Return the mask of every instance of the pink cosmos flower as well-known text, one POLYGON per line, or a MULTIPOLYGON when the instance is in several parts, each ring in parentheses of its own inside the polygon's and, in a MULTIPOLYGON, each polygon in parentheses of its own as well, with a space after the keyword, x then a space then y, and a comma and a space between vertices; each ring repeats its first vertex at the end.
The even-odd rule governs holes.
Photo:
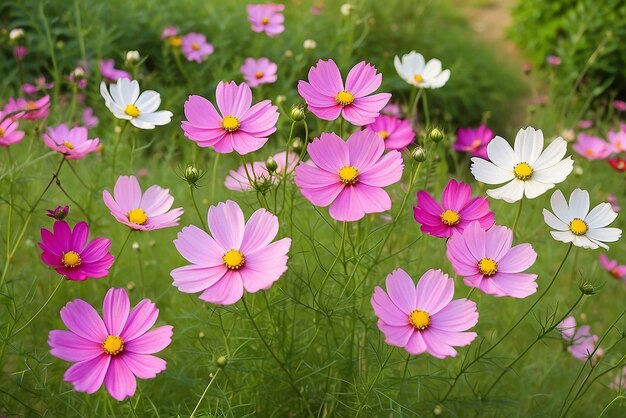
POLYGON ((577 123, 578 127, 582 129, 588 129, 592 127, 593 127, 593 121, 589 120, 582 120, 577 123))
POLYGON ((63 220, 69 213, 69 206, 62 206, 58 205, 55 209, 51 210, 45 210, 47 211, 47 215, 46 216, 53 218, 57 220, 63 220))
POLYGON ((127 71, 121 70, 115 68, 115 63, 114 59, 103 59, 99 61, 99 67, 101 74, 104 78, 106 82, 112 83, 117 81, 119 79, 124 78, 129 80, 133 79, 127 71))
POLYGON ((626 111, 626 101, 619 100, 615 100, 613 103, 615 109, 621 112, 622 112, 626 111))
POLYGON ((454 281, 440 270, 428 270, 415 286, 412 278, 402 269, 397 269, 387 276, 386 283, 387 292, 377 286, 371 299, 371 304, 378 319, 378 327, 385 335, 387 344, 404 348, 409 353, 415 355, 427 352, 438 359, 458 355, 454 347, 469 345, 478 334, 466 331, 476 325, 479 316, 475 303, 464 298, 453 301, 454 291, 454 281))
POLYGON ((389 195, 383 188, 400 180, 403 172, 403 163, 401 154, 397 151, 393 150, 384 155, 384 142, 382 138, 371 131, 357 131, 351 135, 346 142, 333 133, 323 133, 308 146, 308 152, 311 159, 310 163, 297 165, 295 182, 304 196, 314 205, 324 207, 330 205, 330 217, 340 221, 357 221, 369 213, 385 212, 391 208, 391 201, 389 195))
POLYGON ((211 235, 192 225, 183 228, 174 243, 178 251, 191 264, 171 271, 174 286, 184 293, 193 293, 201 291, 200 299, 212 303, 226 305, 235 303, 243 297, 244 289, 251 293, 268 289, 276 282, 287 269, 288 252, 291 244, 291 238, 285 238, 272 243, 279 229, 278 217, 263 209, 257 209, 246 223, 244 216, 238 204, 230 200, 210 207, 208 214, 208 224, 211 235))
POLYGON ((87 128, 89 129, 94 127, 98 125, 99 121, 99 120, 93 113, 93 109, 90 107, 85 107, 82 113, 82 117, 83 125, 87 128))
POLYGON ((521 244, 511 248, 513 233, 511 229, 501 226, 493 226, 487 232, 482 228, 479 222, 471 222, 462 233, 455 231, 447 244, 447 255, 456 273, 464 278, 464 283, 468 286, 477 288, 487 294, 498 296, 510 296, 516 298, 524 298, 536 292, 537 287, 536 274, 521 273, 531 267, 537 258, 537 254, 530 244, 521 244))
POLYGON ((546 61, 549 65, 554 66, 558 66, 560 65, 562 61, 560 57, 553 55, 549 55, 546 57, 546 61))
POLYGON ((484 159, 488 159, 487 146, 494 137, 494 132, 484 124, 482 124, 477 128, 460 128, 457 133, 457 139, 453 147, 455 151, 465 152, 469 152, 472 156, 476 156, 484 159))
POLYGON ((26 94, 33 95, 40 91, 44 91, 52 89, 54 86, 53 82, 48 83, 43 75, 35 80, 34 84, 28 83, 23 84, 22 89, 26 94))
POLYGON ((479 221, 481 229, 489 229, 494 223, 494 213, 489 210, 489 201, 483 197, 477 197, 471 198, 471 187, 465 183, 451 179, 443 191, 441 205, 429 194, 425 191, 418 191, 417 196, 417 204, 414 208, 414 219, 421 224, 420 230, 424 233, 443 238, 450 238, 454 231, 461 232, 472 222, 479 221))
POLYGON ((42 138, 45 144, 51 149, 65 155, 65 159, 83 159, 88 153, 95 152, 98 148, 100 143, 98 138, 88 139, 88 132, 87 128, 81 127, 76 127, 69 129, 65 124, 61 124, 56 127, 49 127, 46 133, 42 134, 42 138))
POLYGON ((205 34, 191 32, 184 36, 182 39, 181 49, 188 61, 194 61, 200 64, 205 58, 213 53, 214 49, 213 45, 207 42, 205 34))
POLYGON ((173 26, 168 26, 163 29, 161 36, 161 39, 166 39, 178 35, 178 31, 177 27, 173 26))
POLYGON ((22 98, 13 99, 15 98, 10 98, 7 104, 3 110, 4 114, 12 113, 14 118, 19 119, 29 120, 31 121, 44 119, 49 115, 50 101, 50 96, 47 95, 35 101, 22 98))
MULTIPOLYGON (((254 190, 249 180, 248 175, 262 185, 266 183, 277 184, 280 178, 283 174, 286 160, 286 152, 282 152, 271 157, 276 161, 277 165, 276 173, 279 176, 271 176, 266 167, 265 162, 255 162, 247 164, 247 173, 243 165, 236 170, 230 170, 229 174, 226 178, 224 184, 229 190, 238 191, 250 191, 254 190)), ((291 173, 295 168, 298 163, 298 155, 290 151, 288 159, 289 167, 286 173, 291 173)))
POLYGON ((284 10, 284 4, 277 4, 269 3, 267 4, 263 4, 247 5, 248 20, 251 24, 252 30, 257 33, 264 32, 270 37, 276 36, 284 31, 284 17, 282 13, 284 10))
POLYGON ((381 110, 381 114, 396 117, 396 118, 400 118, 402 114, 402 113, 401 109, 399 105, 395 103, 389 103, 381 110))
POLYGON ((159 312, 154 303, 148 299, 141 300, 131 311, 129 298, 125 289, 112 288, 106 293, 103 304, 102 318, 90 304, 81 299, 76 299, 61 309, 60 316, 68 330, 51 330, 48 339, 52 355, 63 360, 75 363, 64 373, 64 380, 72 384, 75 391, 93 394, 103 385, 114 399, 121 401, 127 397, 133 396, 136 390, 136 378, 145 379, 155 378, 157 374, 165 370, 167 363, 162 359, 153 355, 167 347, 171 342, 173 327, 166 325, 150 330, 157 320, 159 312))
POLYGON ((250 58, 246 58, 243 65, 239 68, 242 73, 244 80, 250 87, 254 88, 261 84, 265 84, 274 83, 277 79, 277 65, 269 60, 268 58, 263 57, 257 60, 250 58))
POLYGON ((608 132, 608 139, 610 143, 610 146, 612 153, 617 153, 626 152, 626 124, 622 123, 619 130, 612 130, 608 132))
POLYGON ((381 110, 389 101, 391 94, 387 93, 370 94, 379 88, 382 82, 382 74, 378 73, 375 67, 363 61, 354 66, 349 72, 344 86, 340 71, 333 59, 327 61, 319 60, 316 66, 310 68, 308 75, 308 82, 301 79, 298 83, 298 91, 307 103, 309 110, 319 118, 325 120, 335 120, 341 115, 344 119, 356 126, 361 126, 373 123, 375 119, 379 115, 381 110))
MULTIPOLYGON (((568 351, 576 358, 583 361, 586 361, 594 350, 595 345, 598 339, 597 335, 591 335, 589 325, 576 328, 576 321, 573 316, 569 316, 558 325, 557 328, 561 334, 562 337, 568 345, 568 351)), ((598 355, 602 350, 598 349, 595 354, 598 355)))
POLYGON ((607 196, 607 202, 610 203, 611 207, 614 212, 618 212, 622 209, 621 208, 618 203, 617 197, 615 195, 609 194, 607 196))
POLYGON ((415 134, 410 122, 406 119, 400 119, 393 117, 384 115, 380 115, 375 119, 373 123, 367 125, 365 129, 372 131, 380 136, 384 141, 385 149, 390 150, 403 150, 415 140, 415 134))
POLYGON ((572 147, 575 151, 588 160, 594 160, 603 159, 609 156, 612 151, 610 144, 603 139, 582 133, 578 135, 577 142, 572 147))
POLYGON ((609 386, 611 390, 622 391, 626 389, 626 367, 623 367, 618 373, 610 384, 609 386))
POLYGON ((121 223, 135 230, 153 230, 177 226, 180 217, 184 212, 182 208, 170 209, 174 200, 168 189, 164 189, 157 185, 152 186, 142 193, 138 180, 135 176, 119 176, 114 189, 114 198, 106 189, 103 193, 103 200, 113 216, 121 223))
POLYGON ((83 281, 89 278, 100 278, 109 274, 109 268, 113 265, 114 258, 109 251, 111 241, 106 238, 96 238, 87 244, 89 228, 86 222, 78 222, 72 231, 66 221, 59 220, 54 222, 53 231, 41 228, 41 240, 38 244, 42 250, 41 258, 44 263, 54 269, 69 280, 83 281))
POLYGON ((25 132, 18 130, 19 125, 18 121, 10 117, 5 117, 2 111, 0 111, 0 146, 4 147, 12 145, 17 143, 21 141, 25 136, 25 132))
POLYGON ((626 265, 618 265, 618 260, 609 260, 605 254, 600 254, 599 259, 600 265, 612 275, 616 279, 620 280, 626 277, 626 265))
POLYGON ((17 60, 21 60, 26 56, 28 52, 28 48, 26 46, 22 45, 16 45, 14 49, 14 56, 17 60))
POLYGON ((185 102, 184 111, 187 121, 183 121, 181 125, 185 135, 201 147, 214 146, 215 151, 219 153, 229 153, 233 150, 242 155, 259 150, 267 141, 269 136, 276 131, 276 125, 279 115, 277 106, 272 105, 270 100, 264 100, 252 106, 252 93, 250 87, 244 83, 238 85, 234 82, 227 83, 219 82, 216 91, 216 102, 220 113, 218 113, 212 103, 200 96, 193 95, 185 102))

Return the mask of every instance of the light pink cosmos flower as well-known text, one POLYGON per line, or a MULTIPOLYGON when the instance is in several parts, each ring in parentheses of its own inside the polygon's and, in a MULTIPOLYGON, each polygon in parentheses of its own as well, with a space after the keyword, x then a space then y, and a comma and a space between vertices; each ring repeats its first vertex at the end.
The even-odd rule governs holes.
POLYGON ((550 65, 555 67, 560 65, 562 62, 561 58, 557 56, 553 55, 548 55, 546 58, 546 62, 550 65))
POLYGON ((398 118, 400 118, 402 114, 402 112, 400 106, 396 103, 389 103, 381 110, 381 114, 391 116, 398 118))
POLYGON ((610 143, 610 146, 612 153, 617 153, 626 152, 626 124, 622 123, 621 122, 619 130, 612 130, 608 132, 608 139, 610 143))
POLYGON ((494 132, 484 124, 482 124, 477 128, 460 128, 457 133, 457 139, 453 147, 456 151, 469 152, 472 156, 476 156, 488 160, 487 146, 494 137, 494 132))
POLYGON ((584 129, 588 129, 592 127, 593 127, 593 121, 591 120, 580 120, 577 125, 578 125, 579 128, 584 129))
POLYGON ((349 72, 344 85, 340 71, 335 62, 331 59, 327 61, 319 60, 316 66, 310 68, 308 75, 308 82, 301 79, 298 83, 298 93, 305 99, 309 110, 319 118, 325 120, 335 120, 341 115, 344 119, 356 126, 362 126, 372 123, 391 98, 391 94, 387 93, 370 94, 379 88, 382 82, 382 74, 378 73, 375 67, 363 61, 354 66, 349 72))
POLYGON ((410 122, 406 119, 401 119, 390 116, 381 115, 375 118, 373 123, 366 125, 365 129, 372 131, 382 138, 384 141, 385 149, 390 150, 403 150, 415 140, 415 134, 410 122))
POLYGON ((44 76, 40 76, 35 80, 34 84, 28 83, 23 84, 22 89, 26 94, 33 95, 40 91, 44 91, 52 89, 54 86, 53 82, 48 83, 44 76))
POLYGON ((248 16, 248 20, 251 24, 252 30, 257 33, 264 32, 270 37, 276 36, 284 31, 284 17, 282 13, 285 7, 283 4, 277 4, 269 3, 267 4, 251 4, 246 7, 248 16))
POLYGON ((626 367, 623 367, 618 373, 610 384, 609 386, 611 390, 622 391, 626 389, 626 367))
POLYGON ((626 278, 626 265, 619 265, 617 260, 609 260, 605 254, 600 254, 599 259, 600 265, 607 271, 616 279, 620 280, 621 279, 626 278))
POLYGON ((465 183, 451 179, 443 191, 441 205, 429 194, 424 190, 417 192, 417 204, 414 208, 414 219, 421 224, 421 231, 430 235, 443 238, 450 238, 454 231, 461 232, 472 222, 479 221, 481 229, 489 229, 494 223, 494 213, 489 210, 489 201, 483 197, 477 197, 471 198, 471 187, 465 183))
POLYGON ((145 231, 177 226, 180 217, 184 212, 182 208, 178 208, 170 210, 174 200, 168 189, 164 189, 157 185, 153 185, 142 194, 138 179, 134 176, 119 176, 114 189, 114 198, 106 189, 103 193, 103 200, 113 216, 121 223, 133 229, 145 231))
POLYGON ((61 124, 55 127, 49 127, 46 133, 41 134, 44 142, 49 148, 62 154, 69 160, 84 158, 87 154, 97 151, 100 143, 98 138, 88 139, 88 130, 84 127, 76 127, 69 129, 65 124, 61 124))
MULTIPOLYGON (((598 339, 597 335, 592 335, 590 332, 590 326, 587 325, 576 328, 576 321, 573 316, 569 316, 558 325, 557 328, 561 334, 562 337, 568 345, 568 351, 576 358, 585 362, 594 351, 595 345, 598 339)), ((601 355, 602 351, 600 349, 596 350, 595 355, 601 355)))
POLYGON ((25 136, 25 132, 18 130, 19 126, 19 122, 10 117, 6 117, 1 110, 0 112, 0 146, 4 147, 12 145, 17 143, 21 141, 25 136))
POLYGON ((212 44, 208 43, 204 34, 192 32, 184 36, 182 39, 181 49, 188 61, 193 61, 200 63, 208 56, 214 52, 214 48, 212 44))
POLYGON ((378 319, 378 327, 385 335, 387 344, 404 348, 409 353, 415 355, 427 352, 438 359, 458 355, 454 347, 469 345, 478 334, 466 331, 476 325, 479 316, 475 303, 464 298, 453 301, 454 291, 454 281, 440 270, 428 270, 415 285, 411 277, 403 269, 397 269, 387 276, 386 283, 387 292, 377 286, 371 299, 371 304, 378 319))
POLYGON ((163 29, 161 36, 161 39, 166 39, 178 35, 178 31, 177 27, 173 26, 168 26, 163 29))
POLYGON ((618 203, 618 200, 616 196, 612 194, 608 194, 607 197, 607 201, 611 206, 612 210, 617 213, 618 212, 622 209, 621 208, 618 203))
MULTIPOLYGON (((230 170, 229 174, 226 178, 224 184, 229 190, 238 191, 250 191, 254 190, 249 180, 248 175, 257 182, 263 184, 269 182, 276 185, 279 181, 279 178, 283 175, 286 159, 286 152, 282 152, 271 157, 276 161, 277 165, 276 173, 279 176, 270 176, 265 163, 260 161, 251 163, 247 163, 247 173, 243 165, 236 170, 230 170)), ((286 173, 291 173, 295 168, 298 163, 299 156, 291 151, 288 158, 289 166, 286 173)))
POLYGON ((244 80, 250 87, 254 88, 261 84, 267 84, 274 83, 277 79, 277 65, 265 57, 256 60, 252 58, 246 58, 243 65, 239 68, 242 73, 244 80))
POLYGON ((615 109, 621 112, 625 112, 626 110, 626 101, 619 100, 615 100, 613 103, 615 109))
POLYGON ((94 127, 98 125, 99 121, 99 119, 94 115, 93 110, 91 107, 85 107, 83 110, 82 114, 82 118, 83 124, 85 127, 89 129, 94 127))
POLYGON ((482 228, 479 222, 473 222, 461 233, 455 231, 447 243, 447 255, 456 273, 464 278, 464 283, 468 286, 477 288, 487 294, 498 296, 510 296, 516 298, 524 298, 536 292, 537 287, 536 274, 521 273, 531 267, 537 258, 537 254, 530 244, 522 244, 512 247, 513 233, 511 229, 501 226, 493 226, 487 232, 482 228))
POLYGON ((115 63, 114 59, 103 59, 99 61, 99 69, 106 82, 112 83, 117 81, 119 79, 124 78, 130 80, 132 79, 129 73, 126 71, 115 68, 115 63))
POLYGON ((9 98, 9 100, 3 111, 5 115, 11 113, 13 118, 18 119, 30 120, 31 121, 44 119, 49 115, 50 101, 50 96, 48 95, 36 100, 29 100, 22 98, 9 98))
POLYGON ((243 297, 244 289, 251 293, 269 289, 282 275, 287 269, 288 252, 291 244, 291 238, 285 238, 272 243, 278 232, 279 227, 278 218, 264 209, 257 209, 246 223, 244 216, 238 204, 230 200, 210 207, 208 214, 208 224, 211 235, 192 225, 183 228, 174 243, 178 251, 191 264, 171 271, 174 286, 184 293, 203 292, 199 298, 210 303, 226 305, 235 303, 243 297))
POLYGON ((64 380, 73 385, 74 390, 91 394, 96 392, 103 384, 112 397, 119 401, 134 395, 136 388, 136 378, 145 379, 155 378, 157 374, 166 369, 166 361, 153 355, 167 347, 171 342, 174 327, 166 325, 150 330, 157 320, 159 312, 154 303, 148 299, 141 300, 131 311, 129 298, 125 289, 110 288, 103 301, 102 318, 90 304, 81 299, 75 299, 60 310, 61 318, 68 330, 51 330, 48 340, 52 356, 75 363, 65 371, 64 380))
POLYGON ((578 135, 577 142, 571 147, 580 155, 589 160, 594 160, 603 159, 609 156, 612 151, 610 144, 601 138, 582 133, 578 135))
POLYGON ((216 100, 219 114, 212 103, 200 96, 194 95, 189 97, 184 106, 184 112, 187 119, 181 125, 185 135, 201 147, 208 147, 213 146, 217 153, 229 153, 233 150, 242 155, 259 150, 267 141, 269 136, 276 131, 276 125, 279 115, 277 106, 272 105, 271 100, 264 100, 252 106, 252 93, 250 87, 244 83, 238 85, 234 82, 227 83, 219 82, 216 91, 216 100))
POLYGON ((392 204, 389 195, 383 188, 400 180, 403 172, 403 163, 401 154, 397 151, 393 150, 384 155, 384 141, 377 135, 370 131, 357 131, 345 142, 334 133, 323 133, 308 146, 308 152, 311 159, 310 163, 297 165, 295 182, 304 196, 314 205, 324 207, 330 205, 330 215, 333 219, 341 221, 355 221, 361 219, 368 213, 384 212, 390 209, 392 204))

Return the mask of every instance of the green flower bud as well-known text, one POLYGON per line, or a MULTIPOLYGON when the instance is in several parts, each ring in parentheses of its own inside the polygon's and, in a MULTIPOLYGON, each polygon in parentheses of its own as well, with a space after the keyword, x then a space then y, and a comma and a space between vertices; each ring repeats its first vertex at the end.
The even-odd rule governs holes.
POLYGON ((303 145, 304 145, 302 140, 298 137, 297 137, 293 139, 291 147, 294 152, 298 154, 302 151, 303 145))
POLYGON ((223 368, 227 365, 228 361, 227 357, 223 356, 221 356, 217 358, 216 363, 218 367, 223 368))
POLYGON ((443 131, 438 128, 434 128, 432 129, 431 129, 428 135, 428 138, 434 142, 437 143, 443 140, 444 139, 444 135, 443 131))
POLYGON ((278 166, 278 164, 274 159, 272 156, 268 157, 265 163, 265 165, 269 173, 273 173, 277 170, 278 166))
POLYGON ((304 120, 306 115, 305 114, 304 106, 301 104, 295 104, 291 106, 290 116, 294 122, 298 122, 304 120))
POLYGON ((426 154, 424 149, 420 146, 416 146, 411 152, 411 155, 413 159, 417 162, 424 162, 426 159, 426 154))

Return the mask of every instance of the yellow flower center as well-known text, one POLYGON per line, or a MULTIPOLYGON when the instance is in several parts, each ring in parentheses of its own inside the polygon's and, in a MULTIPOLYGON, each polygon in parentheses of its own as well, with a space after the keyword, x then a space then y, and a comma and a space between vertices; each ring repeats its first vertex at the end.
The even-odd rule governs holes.
POLYGON ((38 107, 36 103, 32 101, 28 101, 26 104, 26 109, 30 110, 34 110, 38 108, 38 107))
POLYGON ((145 211, 139 208, 137 208, 130 211, 127 216, 129 221, 130 222, 138 225, 142 225, 146 223, 148 217, 145 211))
POLYGON ((65 253, 64 252, 62 259, 62 263, 65 267, 72 268, 79 266, 81 264, 81 260, 80 256, 77 252, 73 251, 69 251, 65 253))
POLYGON ((590 157, 594 157, 595 155, 595 154, 594 150, 590 149, 585 149, 584 152, 584 154, 590 157))
POLYGON ((127 115, 135 118, 139 116, 140 114, 140 112, 138 108, 134 104, 131 104, 127 105, 124 111, 127 115))
POLYGON ((573 234, 578 236, 585 235, 588 230, 588 225, 585 221, 580 219, 581 218, 575 218, 570 222, 569 226, 570 230, 573 234))
POLYGON ((182 43, 182 38, 179 36, 173 36, 175 37, 171 37, 169 41, 170 45, 174 47, 180 47, 182 43))
POLYGON ((255 73, 255 77, 258 79, 262 78, 264 76, 264 72, 260 71, 258 71, 255 73))
POLYGON ((382 130, 377 132, 378 136, 385 140, 389 137, 389 132, 385 130, 382 130))
POLYGON ((457 225, 460 221, 460 216, 457 212, 448 209, 441 214, 440 217, 443 223, 448 226, 453 226, 457 225))
POLYGON ((234 249, 231 249, 225 253, 222 258, 224 263, 227 268, 232 270, 236 270, 242 267, 245 263, 245 258, 242 252, 234 249))
POLYGON ((359 171, 353 166, 345 166, 340 169, 338 174, 340 179, 344 184, 348 184, 350 185, 354 184, 358 181, 358 177, 359 171))
POLYGON ((352 93, 346 90, 341 90, 336 96, 336 102, 342 106, 346 106, 352 104, 354 101, 354 97, 352 93))
POLYGON ((263 17, 261 21, 262 24, 265 25, 269 24, 270 20, 268 17, 263 17))
POLYGON ((0 129, 0 137, 3 137, 4 135, 4 131, 1 127, 0 129))
POLYGON ((422 83, 424 80, 423 76, 420 74, 415 74, 413 78, 416 83, 422 83))
POLYGON ((124 343, 122 339, 118 336, 107 336, 102 344, 103 350, 106 353, 110 355, 116 355, 122 352, 124 348, 124 343))
POLYGON ((532 168, 529 164, 525 162, 521 162, 514 167, 514 176, 518 179, 524 181, 528 180, 532 177, 533 173, 533 169, 532 168))
POLYGON ((490 276, 494 275, 497 271, 498 266, 496 261, 492 259, 488 258, 482 258, 478 263, 478 268, 480 272, 480 273, 485 275, 490 276))
POLYGON ((479 147, 481 145, 481 141, 478 139, 477 139, 473 141, 470 147, 471 149, 475 149, 479 147))
POLYGON ((222 119, 222 126, 225 130, 229 132, 233 132, 240 128, 240 123, 239 121, 236 117, 231 115, 228 115, 222 119))
POLYGON ((613 269, 608 272, 616 279, 620 279, 621 277, 619 273, 618 269, 617 267, 613 269))
POLYGON ((201 48, 200 47, 199 44, 195 43, 192 43, 191 46, 192 50, 197 51, 201 48))
POLYGON ((63 141, 63 145, 70 150, 74 149, 74 147, 71 143, 67 141, 63 141))
POLYGON ((409 322, 415 329, 422 330, 426 329, 429 325, 431 321, 430 315, 426 312, 418 309, 411 312, 409 316, 409 322))

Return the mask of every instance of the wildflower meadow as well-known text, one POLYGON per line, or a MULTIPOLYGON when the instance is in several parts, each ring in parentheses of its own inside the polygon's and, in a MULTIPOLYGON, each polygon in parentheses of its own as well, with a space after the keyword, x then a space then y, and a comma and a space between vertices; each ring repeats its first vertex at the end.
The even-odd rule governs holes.
POLYGON ((536 3, 532 10, 547 16, 542 22, 523 1, 373 1, 288 0, 272 3, 205 1, 157 2, 18 0, 0 4, 0 417, 626 417, 626 250, 620 206, 626 202, 626 85, 623 65, 626 9, 583 0, 536 3), (585 22, 575 34, 553 10, 557 7, 573 22, 585 22), (599 18, 616 24, 602 37, 597 34, 599 18), (583 43, 586 29, 599 41, 583 43), (480 24, 495 11, 503 16, 480 24), (533 39, 531 25, 542 26, 533 39))

